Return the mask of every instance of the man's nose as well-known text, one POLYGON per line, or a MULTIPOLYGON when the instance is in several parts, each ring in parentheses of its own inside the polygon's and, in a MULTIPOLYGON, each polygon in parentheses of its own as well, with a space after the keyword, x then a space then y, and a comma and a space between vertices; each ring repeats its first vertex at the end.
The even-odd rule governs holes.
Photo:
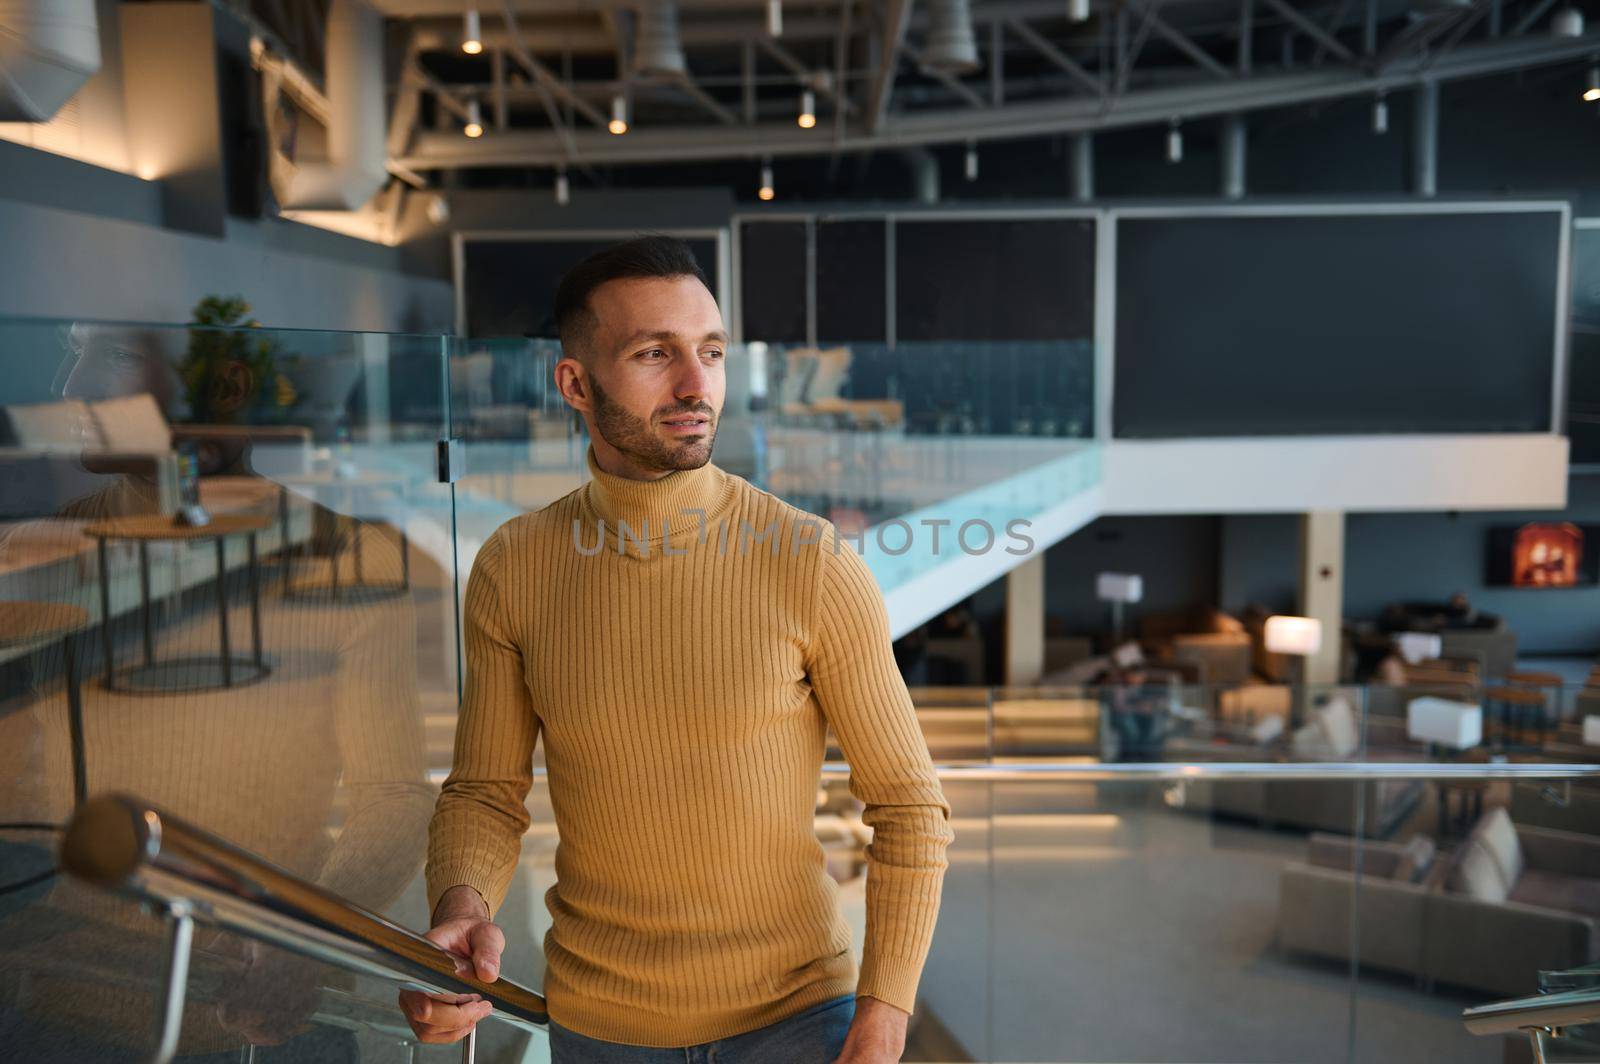
POLYGON ((697 356, 679 361, 679 371, 674 381, 674 395, 678 400, 703 399, 708 395, 710 371, 697 356))

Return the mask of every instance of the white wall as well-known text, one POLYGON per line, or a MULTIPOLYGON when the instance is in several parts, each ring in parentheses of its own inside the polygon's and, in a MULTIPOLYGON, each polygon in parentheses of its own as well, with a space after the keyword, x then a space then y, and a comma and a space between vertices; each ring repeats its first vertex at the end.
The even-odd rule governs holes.
POLYGON ((1319 510, 1384 511, 1559 509, 1567 503, 1568 439, 1548 434, 1498 434, 1458 436, 1263 437, 1164 441, 1112 441, 1107 445, 1104 470, 1105 512, 1112 514, 1280 513, 1319 510))
POLYGON ((182 323, 190 320, 192 306, 207 294, 241 294, 250 302, 257 320, 270 327, 408 332, 448 332, 452 329, 453 297, 450 283, 274 245, 269 227, 293 225, 285 222, 231 223, 229 239, 221 240, 36 204, 0 199, 0 315, 182 323))

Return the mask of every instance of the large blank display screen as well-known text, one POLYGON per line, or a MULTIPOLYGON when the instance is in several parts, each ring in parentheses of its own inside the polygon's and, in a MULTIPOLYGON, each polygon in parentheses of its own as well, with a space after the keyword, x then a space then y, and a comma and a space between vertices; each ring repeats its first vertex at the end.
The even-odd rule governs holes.
POLYGON ((1114 432, 1120 438, 1157 438, 1267 435, 1550 431, 1563 214, 1555 210, 1402 214, 1121 218, 1117 223, 1114 432))

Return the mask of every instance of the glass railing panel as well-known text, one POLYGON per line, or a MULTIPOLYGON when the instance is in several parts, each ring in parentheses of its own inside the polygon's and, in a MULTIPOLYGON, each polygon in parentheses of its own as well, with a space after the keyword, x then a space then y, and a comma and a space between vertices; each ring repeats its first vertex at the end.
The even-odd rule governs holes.
MULTIPOLYGON (((136 793, 360 904, 417 927, 427 923, 419 877, 434 794, 426 769, 449 762, 457 689, 451 489, 437 478, 438 441, 446 434, 449 341, 439 337, 13 319, 1 321, 0 479, 0 820, 62 823, 82 793, 136 793)), ((49 919, 53 894, 29 901, 40 920, 49 919)))

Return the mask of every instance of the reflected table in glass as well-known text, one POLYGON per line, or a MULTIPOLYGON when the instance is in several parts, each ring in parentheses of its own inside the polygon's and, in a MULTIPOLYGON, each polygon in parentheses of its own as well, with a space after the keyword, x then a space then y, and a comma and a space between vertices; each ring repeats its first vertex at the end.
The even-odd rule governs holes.
POLYGON ((320 504, 325 496, 336 525, 331 547, 330 577, 327 585, 290 582, 289 553, 284 556, 283 594, 289 597, 330 593, 336 600, 351 591, 371 595, 399 595, 409 592, 409 540, 403 527, 396 527, 400 551, 401 573, 399 582, 375 583, 366 581, 364 575, 360 516, 355 513, 356 501, 362 493, 388 489, 401 492, 410 479, 404 475, 365 470, 343 476, 335 472, 280 476, 279 519, 285 544, 289 543, 289 489, 320 504), (354 566, 354 581, 340 582, 339 563, 343 552, 344 532, 338 525, 341 518, 348 518, 353 529, 351 548, 354 566))
POLYGON ((68 707, 75 802, 81 803, 86 794, 86 777, 80 681, 77 663, 77 635, 90 625, 89 611, 68 603, 21 601, 0 601, 0 651, 61 641, 64 655, 64 669, 68 707))
POLYGON ((169 515, 153 514, 118 517, 95 522, 84 528, 84 534, 97 540, 104 660, 103 686, 108 690, 130 693, 171 693, 227 688, 257 682, 271 671, 264 662, 261 636, 259 574, 256 533, 271 525, 270 517, 254 514, 214 515, 205 526, 180 525, 169 515), (217 657, 185 657, 158 662, 155 655, 152 616, 149 544, 162 542, 185 543, 207 540, 214 542, 217 572, 215 580, 221 655, 217 657), (114 540, 132 541, 138 545, 143 664, 115 669, 111 628, 111 586, 107 544, 114 540), (248 660, 232 656, 226 583, 225 539, 232 535, 244 535, 248 544, 247 567, 253 653, 248 660))

